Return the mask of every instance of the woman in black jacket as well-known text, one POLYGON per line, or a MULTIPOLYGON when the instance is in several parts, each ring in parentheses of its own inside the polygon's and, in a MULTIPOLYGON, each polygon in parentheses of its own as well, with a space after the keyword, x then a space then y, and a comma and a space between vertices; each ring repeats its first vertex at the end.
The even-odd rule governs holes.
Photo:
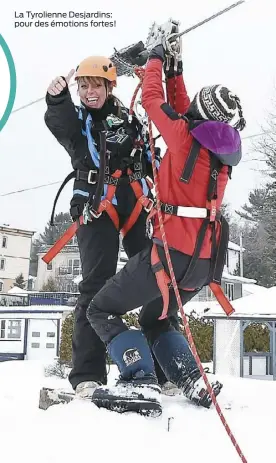
MULTIPOLYGON (((45 116, 46 125, 58 141, 70 155, 73 169, 74 187, 70 213, 74 221, 86 212, 87 223, 78 227, 77 236, 81 262, 83 279, 79 286, 80 295, 76 306, 73 339, 73 368, 68 379, 79 397, 86 397, 91 395, 98 383, 107 384, 106 365, 106 348, 93 330, 86 317, 86 311, 89 303, 95 295, 116 272, 118 256, 120 230, 123 235, 123 245, 128 257, 134 256, 149 244, 146 234, 146 217, 152 205, 150 188, 146 176, 152 176, 152 171, 146 134, 135 116, 130 122, 128 111, 112 93, 117 80, 116 69, 107 57, 89 57, 81 62, 76 71, 75 77, 80 98, 80 106, 75 106, 71 98, 68 84, 75 71, 71 70, 67 77, 58 77, 49 85, 46 97, 47 109, 45 116), (106 149, 104 186, 101 192, 102 212, 93 209, 101 167, 100 153, 103 133, 105 132, 104 143, 106 149)), ((166 382, 164 375, 159 371, 160 384, 166 382)), ((177 326, 177 318, 173 321, 177 326)))

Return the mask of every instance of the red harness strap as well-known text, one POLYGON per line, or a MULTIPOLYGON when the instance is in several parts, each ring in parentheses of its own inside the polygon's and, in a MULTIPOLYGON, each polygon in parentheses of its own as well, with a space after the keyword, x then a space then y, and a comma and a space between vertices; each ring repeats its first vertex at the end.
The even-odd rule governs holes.
MULTIPOLYGON (((143 207, 148 212, 153 208, 153 201, 149 198, 148 198, 143 194, 143 190, 138 180, 136 180, 130 183, 131 186, 137 199, 137 202, 130 216, 124 225, 121 231, 124 237, 136 222, 140 214, 143 207)), ((100 203, 97 213, 94 213, 94 218, 100 217, 101 213, 105 211, 109 216, 118 232, 119 230, 119 217, 115 208, 112 203, 112 200, 116 191, 117 185, 117 181, 112 184, 108 184, 106 196, 100 203)), ((53 259, 74 236, 78 228, 78 226, 83 224, 83 215, 79 219, 79 224, 75 221, 42 258, 45 263, 49 264, 53 259)), ((118 169, 110 176, 115 180, 117 180, 121 177, 122 171, 118 169)), ((132 171, 128 168, 128 175, 132 175, 132 171)))
MULTIPOLYGON (((79 223, 77 221, 72 224, 65 232, 48 251, 42 258, 45 263, 49 264, 53 259, 74 236, 79 226, 83 224, 83 216, 80 216, 79 223)), ((111 201, 114 195, 116 190, 117 184, 109 184, 107 188, 106 198, 101 201, 97 214, 94 215, 95 219, 99 217, 103 211, 106 211, 109 216, 113 222, 117 230, 119 230, 119 218, 116 210, 111 201)), ((117 169, 112 176, 115 180, 121 177, 122 171, 117 169)))
MULTIPOLYGON (((77 222, 74 222, 65 232, 55 243, 42 258, 43 261, 47 264, 49 264, 53 259, 70 240, 72 239, 76 232, 79 226, 77 222)), ((82 215, 79 219, 80 226, 81 225, 83 224, 83 217, 82 215)))
MULTIPOLYGON (((137 201, 135 206, 131 214, 125 223, 121 230, 122 235, 123 237, 126 235, 136 222, 143 208, 144 208, 146 212, 150 212, 153 206, 153 200, 149 198, 144 195, 143 190, 138 180, 135 180, 130 183, 136 197, 137 201)), ((132 175, 131 169, 127 170, 128 175, 132 175)))
MULTIPOLYGON (((169 285, 171 282, 171 280, 165 271, 159 257, 157 247, 154 242, 151 253, 151 259, 152 269, 155 274, 158 286, 160 290, 163 300, 163 308, 161 316, 157 319, 161 320, 167 318, 169 302, 169 285)), ((228 316, 235 312, 235 311, 231 304, 225 295, 220 285, 214 283, 210 283, 209 286, 216 298, 226 314, 228 316)), ((180 288, 186 291, 194 291, 194 289, 186 288, 180 288)))
MULTIPOLYGON (((106 197, 101 202, 99 207, 98 212, 99 215, 95 217, 99 217, 103 211, 106 211, 109 216, 114 224, 115 228, 119 231, 119 218, 116 210, 112 203, 112 200, 117 188, 117 183, 115 184, 108 184, 107 189, 106 197)), ((112 176, 111 177, 117 180, 121 177, 122 173, 122 171, 118 169, 112 174, 112 176)))
POLYGON ((225 295, 220 285, 216 283, 213 282, 209 284, 209 286, 216 298, 219 303, 223 309, 227 316, 229 316, 235 312, 235 311, 231 304, 225 295))
POLYGON ((155 244, 153 243, 151 254, 151 261, 152 269, 155 274, 158 286, 160 290, 163 300, 163 310, 159 320, 163 319, 167 317, 169 302, 169 288, 168 286, 171 281, 169 277, 165 271, 159 257, 157 248, 155 244))

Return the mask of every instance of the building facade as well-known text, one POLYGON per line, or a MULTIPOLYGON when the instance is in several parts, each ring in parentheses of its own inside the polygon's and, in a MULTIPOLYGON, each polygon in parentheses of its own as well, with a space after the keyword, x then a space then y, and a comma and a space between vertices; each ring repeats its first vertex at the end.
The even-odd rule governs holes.
MULTIPOLYGON (((77 245, 66 245, 63 249, 55 258, 49 266, 42 261, 43 254, 50 248, 46 246, 43 252, 38 253, 38 271, 35 284, 35 291, 41 291, 47 282, 51 277, 55 280, 58 291, 74 292, 78 292, 78 283, 82 280, 80 257, 77 245)), ((242 290, 243 284, 250 281, 233 275, 239 266, 240 256, 240 247, 234 243, 229 242, 225 267, 222 282, 222 286, 227 297, 232 300, 242 297, 242 290)), ((208 286, 203 288, 197 296, 193 300, 213 300, 214 296, 208 286)), ((123 249, 121 247, 118 262, 117 272, 124 266, 128 259, 123 249)))
POLYGON ((65 317, 72 309, 65 306, 45 305, 39 306, 12 306, 0 307, 0 361, 13 360, 40 360, 51 363, 59 354, 62 322, 65 317))
POLYGON ((22 273, 27 286, 29 274, 30 256, 32 236, 36 232, 14 228, 4 225, 0 227, 0 292, 7 292, 14 284, 16 277, 22 273))
POLYGON ((43 256, 50 246, 46 247, 42 251, 38 253, 38 266, 37 275, 34 286, 36 291, 42 291, 44 287, 50 281, 48 280, 53 279, 55 283, 57 291, 70 292, 74 293, 78 291, 78 286, 74 281, 76 277, 81 276, 81 268, 79 251, 77 245, 67 245, 62 250, 53 260, 48 266, 42 259, 43 256))

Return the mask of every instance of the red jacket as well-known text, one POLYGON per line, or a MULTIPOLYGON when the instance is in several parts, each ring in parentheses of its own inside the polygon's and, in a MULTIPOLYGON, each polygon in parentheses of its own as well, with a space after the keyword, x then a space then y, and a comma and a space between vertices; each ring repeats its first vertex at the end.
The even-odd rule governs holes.
MULTIPOLYGON (((158 177, 160 196, 162 202, 177 206, 190 206, 202 208, 206 208, 207 191, 210 175, 210 163, 208 150, 202 147, 189 183, 182 183, 180 179, 194 137, 188 132, 188 123, 176 114, 184 114, 188 109, 190 102, 185 86, 182 75, 168 80, 168 96, 169 102, 172 106, 175 92, 175 101, 174 112, 169 116, 162 104, 166 103, 162 83, 162 62, 158 59, 151 59, 146 68, 143 85, 142 98, 142 104, 149 117, 158 129, 167 146, 167 150, 161 162, 158 177), (176 80, 176 94, 175 91, 175 78, 176 80)), ((185 218, 163 214, 168 245, 188 255, 193 255, 198 233, 203 219, 193 218, 185 218)), ((217 190, 217 210, 221 205, 228 178, 228 167, 224 165, 218 177, 217 190)), ((211 258, 211 232, 208 228, 199 258, 211 258)), ((157 216, 154 222, 154 237, 162 241, 157 216)), ((220 233, 220 227, 217 222, 217 240, 220 233)))

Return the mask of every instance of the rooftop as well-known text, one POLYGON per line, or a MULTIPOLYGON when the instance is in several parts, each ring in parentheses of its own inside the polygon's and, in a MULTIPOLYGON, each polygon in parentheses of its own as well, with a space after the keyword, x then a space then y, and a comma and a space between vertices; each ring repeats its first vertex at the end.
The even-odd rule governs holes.
POLYGON ((8 224, 0 224, 0 233, 9 234, 15 234, 26 235, 31 237, 32 236, 37 232, 35 231, 22 229, 20 228, 12 227, 8 224))
MULTIPOLYGON (((230 241, 228 243, 228 248, 235 251, 239 251, 239 253, 241 249, 240 245, 238 245, 230 241)), ((243 251, 245 251, 245 248, 242 248, 243 251)))
MULTIPOLYGON (((62 248, 62 250, 58 253, 70 253, 72 252, 79 253, 79 249, 78 246, 74 245, 67 245, 62 248)), ((36 254, 44 254, 54 245, 46 245, 36 254)))
MULTIPOLYGON (((271 318, 276 319, 276 286, 275 286, 258 293, 254 293, 235 300, 230 302, 235 310, 235 312, 232 317, 245 318, 271 318)), ((218 318, 225 317, 224 311, 218 303, 212 301, 212 305, 210 302, 205 302, 203 307, 201 305, 201 316, 205 313, 208 318, 218 318)), ((189 304, 193 304, 191 301, 189 304)))
POLYGON ((46 313, 57 313, 71 311, 75 308, 71 306, 61 305, 32 305, 30 306, 0 306, 0 314, 7 313, 46 313))

